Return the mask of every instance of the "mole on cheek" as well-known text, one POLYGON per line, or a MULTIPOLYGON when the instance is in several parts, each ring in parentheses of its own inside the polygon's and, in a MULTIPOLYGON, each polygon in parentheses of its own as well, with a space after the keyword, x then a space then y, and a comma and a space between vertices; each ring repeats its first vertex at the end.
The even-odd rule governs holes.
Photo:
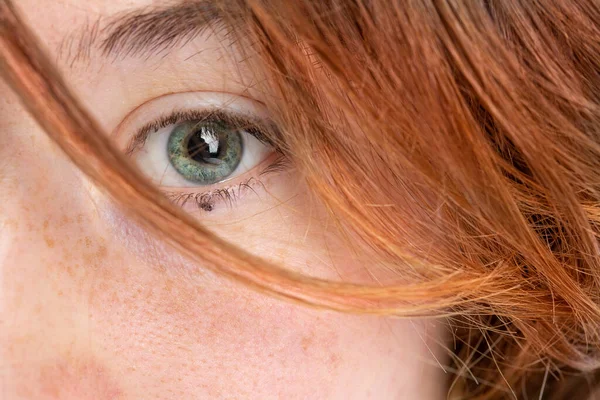
POLYGON ((42 367, 40 374, 40 384, 41 398, 51 400, 115 400, 123 398, 123 394, 117 383, 109 374, 106 368, 97 361, 90 359, 82 359, 78 360, 73 360, 63 361, 42 367))

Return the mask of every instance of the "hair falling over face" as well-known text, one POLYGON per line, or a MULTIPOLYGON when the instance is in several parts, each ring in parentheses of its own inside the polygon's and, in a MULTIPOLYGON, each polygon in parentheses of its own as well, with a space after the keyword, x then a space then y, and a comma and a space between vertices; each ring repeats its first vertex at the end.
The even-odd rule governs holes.
POLYGON ((79 105, 6 0, 0 2, 0 70, 50 136, 87 175, 129 208, 131 215, 182 252, 223 275, 267 293, 312 306, 358 313, 446 317, 451 323, 454 339, 448 347, 453 362, 448 384, 450 397, 492 399, 511 398, 580 399, 593 397, 600 369, 600 74, 600 4, 595 0, 500 1, 237 0, 216 2, 214 14, 236 27, 235 38, 261 55, 253 66, 275 101, 267 105, 281 130, 278 145, 327 208, 400 277, 402 283, 380 286, 328 282, 299 275, 248 254, 215 236, 173 205, 136 172, 100 132, 98 124, 79 105))

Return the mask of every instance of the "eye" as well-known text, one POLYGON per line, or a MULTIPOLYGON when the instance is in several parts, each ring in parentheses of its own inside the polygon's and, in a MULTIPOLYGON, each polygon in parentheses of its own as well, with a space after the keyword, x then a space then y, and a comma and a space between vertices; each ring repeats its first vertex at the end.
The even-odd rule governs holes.
POLYGON ((247 98, 228 94, 205 92, 189 92, 163 96, 138 106, 116 129, 116 141, 135 162, 140 170, 164 191, 167 196, 182 206, 194 202, 203 210, 211 212, 220 200, 226 200, 229 205, 245 191, 255 193, 261 188, 265 188, 264 177, 287 169, 287 158, 272 144, 275 137, 279 137, 278 131, 261 105, 247 98))
MULTIPOLYGON (((205 118, 185 120, 171 124, 147 134, 142 146, 135 152, 134 157, 140 169, 160 187, 181 187, 208 186, 230 180, 252 170, 268 158, 276 150, 267 143, 263 133, 253 126, 240 126, 240 122, 230 116, 226 116, 221 112, 211 112, 205 118)), ((182 119, 186 116, 180 112, 177 118, 182 119)), ((194 111, 189 117, 197 116, 198 111, 194 111)))

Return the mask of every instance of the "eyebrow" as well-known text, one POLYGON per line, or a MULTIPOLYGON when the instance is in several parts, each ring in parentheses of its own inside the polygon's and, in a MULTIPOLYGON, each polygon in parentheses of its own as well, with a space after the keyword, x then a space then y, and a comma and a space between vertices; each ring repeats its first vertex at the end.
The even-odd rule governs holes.
POLYGON ((109 17, 101 17, 94 22, 85 24, 68 35, 60 44, 58 50, 58 57, 65 60, 70 67, 81 61, 89 60, 93 53, 97 52, 105 57, 121 58, 140 56, 149 56, 165 52, 175 47, 184 45, 208 29, 212 29, 215 33, 221 29, 227 32, 232 30, 233 13, 229 12, 226 19, 222 3, 212 0, 200 0, 190 1, 183 0, 181 3, 166 7, 135 10, 109 17))

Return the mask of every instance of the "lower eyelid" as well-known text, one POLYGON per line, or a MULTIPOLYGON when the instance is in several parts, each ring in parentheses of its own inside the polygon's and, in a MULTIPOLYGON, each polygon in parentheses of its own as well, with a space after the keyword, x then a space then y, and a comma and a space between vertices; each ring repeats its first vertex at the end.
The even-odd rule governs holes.
POLYGON ((179 188, 169 187, 162 187, 160 188, 171 201, 182 207, 193 204, 198 208, 205 211, 212 211, 218 203, 229 203, 230 206, 248 192, 255 192, 256 187, 264 186, 263 178, 268 175, 283 171, 289 165, 286 157, 278 151, 274 151, 273 154, 268 157, 251 171, 232 179, 207 187, 183 187, 179 188))

